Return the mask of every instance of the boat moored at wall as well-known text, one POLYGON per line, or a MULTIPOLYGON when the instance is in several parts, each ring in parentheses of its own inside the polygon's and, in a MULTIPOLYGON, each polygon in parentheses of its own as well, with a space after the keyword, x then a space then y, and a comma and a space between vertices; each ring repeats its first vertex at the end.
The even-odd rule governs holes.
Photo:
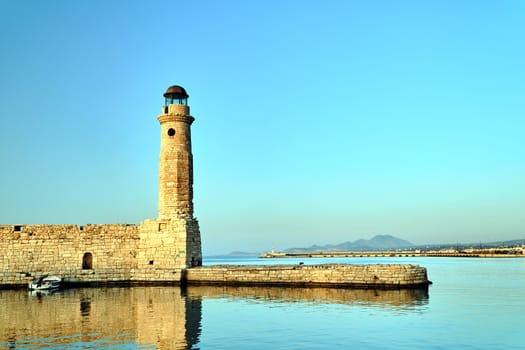
POLYGON ((38 291, 45 290, 51 290, 60 288, 61 282, 62 284, 62 280, 60 277, 56 276, 51 276, 45 275, 36 279, 29 283, 29 289, 32 290, 38 291))

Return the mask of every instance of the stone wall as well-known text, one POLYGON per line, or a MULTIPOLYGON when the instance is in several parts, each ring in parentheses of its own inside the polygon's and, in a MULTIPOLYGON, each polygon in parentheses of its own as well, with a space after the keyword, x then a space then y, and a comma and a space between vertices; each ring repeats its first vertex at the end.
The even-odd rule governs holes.
POLYGON ((147 220, 141 223, 140 228, 140 248, 137 259, 138 263, 132 279, 136 281, 180 281, 182 276, 181 274, 182 270, 189 266, 200 265, 202 262, 200 234, 198 223, 196 219, 180 219, 162 220, 147 220))
POLYGON ((129 280, 133 271, 137 266, 137 256, 139 249, 139 229, 137 225, 115 224, 108 225, 0 225, 0 284, 9 285, 26 284, 36 276, 47 274, 55 274, 71 281, 118 281, 129 280))
POLYGON ((321 265, 262 265, 257 266, 223 265, 197 267, 185 270, 187 284, 248 285, 282 285, 340 287, 371 288, 399 288, 425 286, 429 284, 426 269, 417 265, 399 264, 384 264, 364 265, 342 264, 325 264, 321 265))
POLYGON ((60 276, 67 282, 105 283, 138 281, 143 282, 169 282, 180 283, 183 269, 189 266, 201 264, 201 243, 198 223, 196 219, 176 219, 174 220, 147 220, 139 225, 117 224, 76 226, 78 225, 0 225, 0 286, 14 286, 25 285, 36 277, 47 274, 60 276))

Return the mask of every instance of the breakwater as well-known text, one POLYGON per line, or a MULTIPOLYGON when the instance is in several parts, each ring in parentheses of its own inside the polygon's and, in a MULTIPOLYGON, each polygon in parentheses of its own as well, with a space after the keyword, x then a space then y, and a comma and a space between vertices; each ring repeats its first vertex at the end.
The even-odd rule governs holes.
POLYGON ((358 288, 378 288, 382 289, 409 288, 427 286, 429 282, 426 269, 418 265, 406 264, 379 264, 367 265, 345 264, 323 264, 321 265, 261 265, 257 266, 243 265, 221 265, 197 267, 185 270, 185 280, 187 284, 232 285, 256 285, 279 286, 312 286, 358 288))

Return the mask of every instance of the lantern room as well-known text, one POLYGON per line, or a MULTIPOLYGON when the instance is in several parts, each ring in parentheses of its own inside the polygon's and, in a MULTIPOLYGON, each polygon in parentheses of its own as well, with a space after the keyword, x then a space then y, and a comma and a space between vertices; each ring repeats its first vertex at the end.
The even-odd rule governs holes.
POLYGON ((183 87, 176 85, 174 85, 169 87, 163 95, 165 98, 165 106, 170 106, 168 105, 174 104, 187 105, 187 100, 189 96, 183 87))

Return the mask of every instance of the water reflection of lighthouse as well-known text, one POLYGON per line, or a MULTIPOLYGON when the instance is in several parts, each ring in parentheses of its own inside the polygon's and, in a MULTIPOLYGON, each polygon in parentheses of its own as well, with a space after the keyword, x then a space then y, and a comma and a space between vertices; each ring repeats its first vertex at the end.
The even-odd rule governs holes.
POLYGON ((183 289, 175 288, 149 287, 147 288, 133 288, 129 290, 134 294, 137 324, 137 342, 140 344, 153 344, 159 349, 190 349, 199 342, 199 338, 201 330, 202 306, 201 298, 197 296, 188 297, 183 289))

